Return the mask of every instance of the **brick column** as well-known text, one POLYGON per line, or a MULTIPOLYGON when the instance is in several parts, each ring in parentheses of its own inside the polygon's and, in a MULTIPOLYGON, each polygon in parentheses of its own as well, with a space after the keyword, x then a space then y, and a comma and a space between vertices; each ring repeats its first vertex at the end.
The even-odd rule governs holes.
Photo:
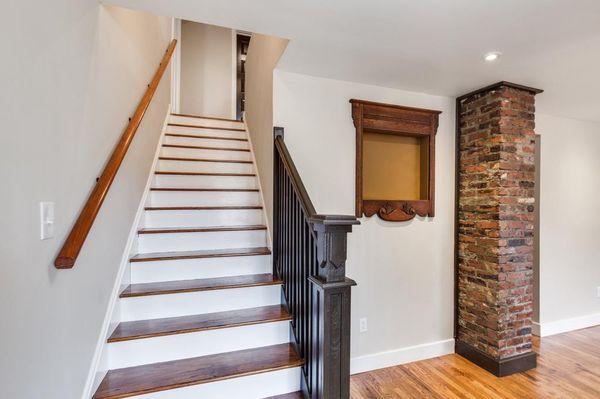
POLYGON ((457 191, 457 301, 456 352, 498 376, 502 376, 536 367, 536 356, 532 349, 531 337, 532 327, 534 200, 535 175, 534 154, 535 95, 542 91, 505 82, 499 83, 457 98, 457 191))

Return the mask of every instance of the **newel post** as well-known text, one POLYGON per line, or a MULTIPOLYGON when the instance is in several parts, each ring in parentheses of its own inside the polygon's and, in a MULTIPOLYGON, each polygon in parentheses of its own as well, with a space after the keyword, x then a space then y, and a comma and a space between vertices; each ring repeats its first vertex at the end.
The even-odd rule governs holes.
POLYGON ((317 274, 309 278, 313 288, 313 313, 317 319, 313 324, 313 353, 315 365, 311 378, 313 382, 313 388, 311 394, 311 399, 348 399, 350 382, 350 311, 351 289, 357 283, 345 276, 345 264, 347 256, 347 235, 352 229, 352 225, 359 224, 358 220, 352 216, 318 215, 310 219, 317 238, 317 274))

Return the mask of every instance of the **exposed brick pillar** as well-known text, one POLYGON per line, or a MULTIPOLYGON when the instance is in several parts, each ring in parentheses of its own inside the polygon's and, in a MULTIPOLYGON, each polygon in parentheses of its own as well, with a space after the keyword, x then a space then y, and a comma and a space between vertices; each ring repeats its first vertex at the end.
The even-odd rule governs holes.
POLYGON ((458 209, 457 226, 458 253, 457 266, 457 331, 456 352, 498 376, 502 376, 536 367, 536 356, 532 349, 531 335, 532 327, 534 200, 535 175, 534 154, 535 95, 542 91, 505 82, 500 83, 457 98, 458 181, 457 192, 458 209))

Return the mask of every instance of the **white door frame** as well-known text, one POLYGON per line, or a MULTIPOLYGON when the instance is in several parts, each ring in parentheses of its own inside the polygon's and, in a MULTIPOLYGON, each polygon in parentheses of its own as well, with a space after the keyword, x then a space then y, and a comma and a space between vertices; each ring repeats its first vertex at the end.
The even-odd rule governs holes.
POLYGON ((171 62, 171 109, 173 113, 180 113, 180 94, 181 84, 180 80, 181 72, 181 19, 173 18, 172 21, 172 38, 177 40, 177 45, 174 51, 171 62))

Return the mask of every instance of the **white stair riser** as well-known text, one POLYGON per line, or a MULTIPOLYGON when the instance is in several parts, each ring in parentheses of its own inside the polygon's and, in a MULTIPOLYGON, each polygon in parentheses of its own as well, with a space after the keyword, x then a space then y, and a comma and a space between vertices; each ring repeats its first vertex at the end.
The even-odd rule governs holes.
POLYGON ((281 304, 281 289, 280 285, 251 287, 171 294, 124 298, 120 298, 121 321, 128 321, 181 316, 217 312, 281 304))
POLYGON ((211 330, 118 342, 108 344, 108 356, 109 368, 113 369, 160 362, 214 354, 279 344, 288 343, 290 339, 290 321, 285 321, 275 322, 236 327, 211 330))
POLYGON ((247 231, 235 231, 213 232, 141 234, 138 236, 138 248, 140 252, 145 253, 152 252, 206 250, 236 248, 267 247, 266 230, 249 230, 247 231))
POLYGON ((144 215, 144 221, 143 226, 151 228, 164 227, 195 227, 218 226, 253 225, 259 225, 264 223, 263 209, 238 209, 234 210, 174 210, 146 211, 144 215))
POLYGON ((249 149, 249 144, 247 141, 229 140, 207 139, 192 137, 186 137, 170 136, 166 135, 164 144, 187 145, 198 146, 219 147, 232 148, 245 149, 249 149))
POLYGON ((250 152, 242 151, 215 150, 191 148, 167 147, 161 147, 161 157, 168 157, 191 158, 223 160, 235 160, 250 161, 252 160, 250 152))
POLYGON ((202 135, 218 137, 234 138, 238 138, 247 139, 247 132, 243 131, 229 130, 203 129, 199 128, 195 128, 176 126, 168 126, 166 132, 167 133, 185 134, 196 135, 202 135))
POLYGON ((255 173, 252 163, 234 163, 212 162, 202 162, 159 160, 157 167, 157 171, 195 172, 210 173, 255 173))
POLYGON ((237 121, 224 121, 216 119, 190 117, 186 117, 171 115, 169 118, 169 123, 181 124, 194 125, 215 127, 226 128, 243 129, 245 125, 241 122, 237 121))
POLYGON ((131 262, 131 279, 132 283, 146 283, 166 281, 182 280, 221 277, 254 274, 272 273, 271 258, 270 254, 260 256, 248 256, 192 259, 170 260, 147 262, 131 262))
POLYGON ((218 192, 182 191, 151 191, 149 198, 149 205, 152 206, 256 206, 260 205, 260 198, 258 192, 218 192))
POLYGON ((161 175, 159 174, 154 176, 154 182, 153 187, 178 188, 223 188, 246 189, 257 189, 257 179, 253 176, 219 176, 185 175, 161 175))
POLYGON ((263 373, 197 385, 154 393, 134 397, 140 399, 196 399, 200 398, 221 399, 260 399, 292 392, 300 390, 301 372, 301 367, 292 368, 263 373))

